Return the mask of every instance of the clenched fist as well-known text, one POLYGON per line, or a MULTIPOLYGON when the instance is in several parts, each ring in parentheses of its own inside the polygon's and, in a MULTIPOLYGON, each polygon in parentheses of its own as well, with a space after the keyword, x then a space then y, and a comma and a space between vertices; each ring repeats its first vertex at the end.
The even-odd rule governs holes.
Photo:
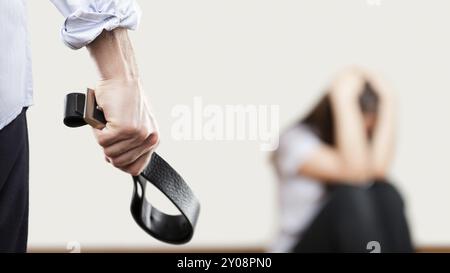
POLYGON ((103 148, 106 160, 116 167, 135 176, 139 175, 149 162, 152 153, 159 143, 159 136, 156 122, 148 106, 139 80, 135 79, 113 79, 101 81, 97 87, 95 93, 98 105, 102 108, 107 122, 106 126, 103 130, 93 129, 98 142, 103 148))
POLYGON ((153 152, 159 142, 159 136, 157 127, 142 89, 133 48, 126 29, 118 28, 111 31, 105 31, 87 46, 91 56, 97 66, 101 79, 95 90, 95 94, 98 105, 102 108, 107 122, 106 127, 102 130, 93 129, 98 142, 103 148, 106 160, 116 167, 134 176, 139 175, 148 163, 153 152))

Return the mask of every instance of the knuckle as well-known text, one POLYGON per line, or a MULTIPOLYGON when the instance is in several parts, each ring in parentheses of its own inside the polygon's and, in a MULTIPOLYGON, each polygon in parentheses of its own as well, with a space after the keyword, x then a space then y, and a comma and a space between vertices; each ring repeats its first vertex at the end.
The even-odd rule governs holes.
POLYGON ((109 158, 112 158, 114 155, 113 151, 111 149, 105 148, 104 149, 104 155, 109 158))
POLYGON ((154 136, 152 138, 153 144, 154 146, 158 146, 160 142, 160 137, 158 133, 154 133, 154 136))
POLYGON ((106 147, 107 143, 107 139, 104 137, 98 137, 97 140, 98 144, 103 147, 106 147))
POLYGON ((123 160, 119 159, 111 159, 111 163, 114 167, 119 168, 120 168, 124 166, 124 164, 123 160))
POLYGON ((108 132, 98 136, 97 139, 98 144, 104 148, 108 147, 109 146, 114 142, 115 142, 115 138, 116 140, 118 136, 118 133, 114 131, 110 131, 108 132))
POLYGON ((138 131, 136 135, 138 139, 138 140, 143 141, 145 141, 147 139, 148 135, 147 131, 144 129, 142 129, 138 131))
POLYGON ((160 141, 160 139, 159 134, 155 132, 156 133, 152 133, 148 138, 146 143, 148 147, 155 148, 159 145, 160 141))
POLYGON ((132 125, 127 125, 122 127, 120 131, 122 133, 120 134, 131 135, 137 135, 135 134, 139 132, 139 127, 137 125, 131 124, 132 125))
POLYGON ((120 167, 116 162, 116 160, 115 162, 112 158, 110 161, 111 165, 117 168, 121 168, 120 167))
POLYGON ((128 125, 121 128, 121 134, 132 137, 138 140, 139 141, 145 141, 149 134, 145 127, 137 125, 138 124, 130 124, 132 125, 128 125))

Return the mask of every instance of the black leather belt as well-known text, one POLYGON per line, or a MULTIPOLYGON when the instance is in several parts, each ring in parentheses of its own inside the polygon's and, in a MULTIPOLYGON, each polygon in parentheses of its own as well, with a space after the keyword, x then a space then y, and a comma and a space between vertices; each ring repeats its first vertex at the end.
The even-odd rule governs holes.
MULTIPOLYGON (((199 214, 200 209, 200 205, 197 199, 189 187, 183 179, 167 162, 154 152, 149 163, 141 174, 133 177, 134 186, 133 195, 131 203, 131 212, 133 217, 139 226, 149 234, 159 240, 169 243, 176 244, 180 244, 188 242, 192 238, 199 214), (181 214, 177 215, 169 215, 162 212, 151 205, 147 200, 145 196, 145 190, 148 182, 151 183, 165 195, 178 209, 181 214)), ((66 96, 65 105, 64 124, 69 127, 79 127, 88 124, 95 128, 100 129, 104 128, 106 121, 102 111, 96 105, 94 90, 88 89, 87 94, 79 93, 71 93, 66 96)))

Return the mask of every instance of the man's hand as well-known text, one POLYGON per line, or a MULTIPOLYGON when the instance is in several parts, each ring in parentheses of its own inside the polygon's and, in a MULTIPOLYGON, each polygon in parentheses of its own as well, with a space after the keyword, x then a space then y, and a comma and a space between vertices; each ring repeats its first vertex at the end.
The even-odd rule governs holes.
POLYGON ((157 126, 144 95, 140 82, 133 50, 126 30, 118 28, 110 32, 104 31, 95 41, 88 45, 88 49, 98 68, 101 78, 100 82, 95 89, 95 93, 98 105, 102 108, 107 122, 106 127, 102 130, 93 129, 98 142, 103 148, 106 160, 116 167, 132 175, 138 175, 147 165, 154 150, 159 142, 159 136, 157 126))
POLYGON ((103 147, 106 159, 114 166, 124 171, 133 175, 139 175, 149 162, 151 154, 157 146, 159 139, 157 127, 156 123, 150 111, 141 87, 139 80, 116 79, 101 81, 95 90, 96 97, 98 105, 102 108, 107 122, 106 127, 102 130, 93 129, 99 144, 103 147))

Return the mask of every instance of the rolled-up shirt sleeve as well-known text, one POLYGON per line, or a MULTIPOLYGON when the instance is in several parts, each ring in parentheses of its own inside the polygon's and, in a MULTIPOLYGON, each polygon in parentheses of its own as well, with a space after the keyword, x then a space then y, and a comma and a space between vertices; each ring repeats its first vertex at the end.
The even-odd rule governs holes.
POLYGON ((61 29, 61 35, 62 39, 66 45, 73 49, 79 49, 89 44, 93 41, 105 30, 110 31, 119 27, 135 30, 138 26, 141 15, 141 11, 135 0, 50 0, 65 17, 65 21, 61 29))

